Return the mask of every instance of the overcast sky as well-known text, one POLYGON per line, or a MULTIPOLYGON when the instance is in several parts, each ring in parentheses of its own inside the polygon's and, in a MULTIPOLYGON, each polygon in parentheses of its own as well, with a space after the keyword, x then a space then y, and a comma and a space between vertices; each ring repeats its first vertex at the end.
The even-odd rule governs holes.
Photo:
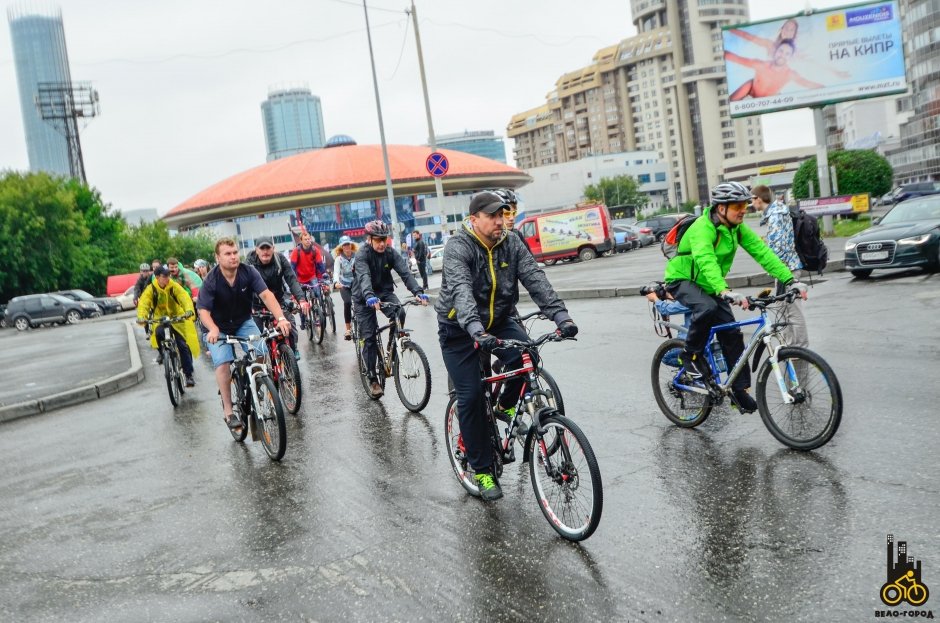
MULTIPOLYGON (((260 106, 272 86, 305 82, 321 98, 326 136, 349 134, 361 144, 380 142, 362 5, 354 0, 277 0, 265 3, 241 0, 63 0, 56 5, 46 0, 25 5, 61 7, 73 80, 91 80, 100 95, 101 116, 90 122, 81 135, 87 178, 114 207, 125 211, 152 207, 163 213, 213 183, 266 161, 260 106)), ((503 136, 511 115, 542 104, 560 74, 588 65, 597 50, 634 34, 628 0, 592 0, 576 3, 565 0, 416 0, 435 129, 438 134, 490 129, 503 136)), ((410 0, 368 0, 387 142, 423 145, 427 134, 413 29, 404 11, 410 0)), ((29 169, 8 22, 0 30, 0 169, 29 169)), ((765 146, 768 150, 813 144, 812 119, 808 110, 764 115, 765 146)), ((799 1, 750 0, 751 20, 777 17, 804 8, 799 1)), ((853 3, 839 0, 812 0, 804 4, 819 9, 853 3)), ((5 21, 8 7, 23 7, 22 1, 0 0, 5 21)))

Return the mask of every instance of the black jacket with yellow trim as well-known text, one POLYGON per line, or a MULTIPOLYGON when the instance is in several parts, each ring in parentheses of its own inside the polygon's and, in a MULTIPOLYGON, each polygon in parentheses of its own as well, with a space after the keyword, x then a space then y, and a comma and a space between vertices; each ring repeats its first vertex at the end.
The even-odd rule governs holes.
POLYGON ((544 273, 519 237, 505 232, 492 249, 487 249, 466 221, 462 228, 446 242, 443 257, 442 284, 435 306, 439 322, 457 325, 472 336, 500 324, 510 317, 519 296, 518 283, 522 283, 535 303, 546 316, 558 323, 570 318, 563 302, 553 289, 544 273))

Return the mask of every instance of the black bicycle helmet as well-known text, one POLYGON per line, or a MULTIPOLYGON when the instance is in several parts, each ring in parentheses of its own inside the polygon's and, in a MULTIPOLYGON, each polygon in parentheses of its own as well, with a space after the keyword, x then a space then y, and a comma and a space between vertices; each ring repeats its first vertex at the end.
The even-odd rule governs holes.
POLYGON ((373 220, 365 225, 365 233, 369 236, 381 238, 390 236, 390 229, 387 224, 380 220, 373 220))
POLYGON ((516 194, 512 190, 503 188, 505 189, 497 189, 491 192, 499 196, 502 201, 507 204, 514 205, 518 204, 518 198, 516 194))
POLYGON ((751 194, 749 188, 738 182, 723 182, 712 188, 710 192, 711 204, 714 205, 743 202, 748 203, 751 199, 751 194))

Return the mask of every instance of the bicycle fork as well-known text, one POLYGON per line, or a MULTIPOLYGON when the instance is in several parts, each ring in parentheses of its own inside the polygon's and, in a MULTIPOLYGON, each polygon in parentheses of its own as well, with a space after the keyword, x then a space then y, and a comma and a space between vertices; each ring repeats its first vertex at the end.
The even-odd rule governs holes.
POLYGON ((799 380, 796 374, 795 368, 792 362, 786 362, 786 370, 782 370, 777 357, 777 354, 781 346, 772 344, 771 335, 766 335, 762 338, 768 352, 768 361, 772 368, 782 399, 785 404, 793 404, 796 400, 791 391, 787 385, 787 380, 789 380, 793 390, 799 392, 800 390, 799 380))

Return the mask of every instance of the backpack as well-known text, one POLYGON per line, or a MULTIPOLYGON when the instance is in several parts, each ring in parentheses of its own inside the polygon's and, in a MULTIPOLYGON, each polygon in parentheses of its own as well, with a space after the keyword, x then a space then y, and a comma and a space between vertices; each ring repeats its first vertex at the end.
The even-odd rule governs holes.
MULTIPOLYGON (((677 221, 675 224, 664 237, 661 243, 661 250, 663 254, 668 260, 679 255, 688 255, 688 253, 682 253, 678 252, 679 242, 684 234, 699 217, 691 215, 687 215, 677 221)), ((721 236, 716 235, 714 246, 716 249, 721 236)), ((738 229, 738 242, 740 242, 740 232, 738 229)))
POLYGON ((829 252, 827 247, 822 240, 818 225, 817 218, 808 214, 803 210, 791 205, 790 211, 793 227, 795 249, 806 271, 816 271, 821 275, 828 262, 829 252))

